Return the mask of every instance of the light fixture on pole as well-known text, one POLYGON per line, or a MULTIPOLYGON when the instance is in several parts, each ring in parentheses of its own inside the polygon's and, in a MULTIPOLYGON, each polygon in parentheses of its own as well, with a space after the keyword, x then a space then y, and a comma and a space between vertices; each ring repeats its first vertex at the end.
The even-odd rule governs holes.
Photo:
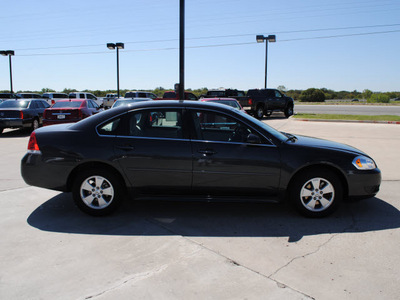
POLYGON ((124 43, 118 42, 120 43, 107 43, 107 48, 111 50, 112 50, 116 49, 117 65, 117 94, 118 98, 120 97, 119 88, 119 49, 124 49, 124 43))
POLYGON ((276 42, 276 36, 274 35, 269 35, 266 37, 262 35, 257 35, 256 38, 257 43, 263 43, 265 39, 266 43, 266 49, 265 66, 265 83, 264 87, 266 90, 267 86, 267 66, 268 48, 268 42, 276 42))
POLYGON ((15 54, 14 50, 2 50, 4 51, 0 51, 0 55, 7 56, 9 56, 9 61, 10 77, 10 93, 13 94, 13 90, 12 77, 12 67, 11 56, 14 56, 15 54))

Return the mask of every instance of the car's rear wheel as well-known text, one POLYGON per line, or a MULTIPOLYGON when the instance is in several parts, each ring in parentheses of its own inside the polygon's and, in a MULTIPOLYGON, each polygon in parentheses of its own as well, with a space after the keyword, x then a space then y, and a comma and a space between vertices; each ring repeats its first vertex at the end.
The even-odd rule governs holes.
POLYGON ((35 118, 32 123, 31 130, 32 128, 32 132, 33 131, 39 128, 39 120, 35 118))
POLYGON ((260 120, 263 118, 264 112, 264 107, 262 105, 258 105, 255 112, 255 117, 260 120))
POLYGON ((323 217, 332 213, 337 209, 343 198, 343 187, 339 178, 332 172, 328 170, 316 170, 310 170, 297 175, 290 189, 290 197, 294 206, 298 212, 307 217, 323 217))
POLYGON ((85 171, 79 174, 74 181, 72 192, 74 201, 78 207, 80 209, 86 213, 95 216, 101 216, 110 214, 119 206, 122 201, 123 195, 123 188, 119 182, 118 178, 111 172, 100 169, 96 170, 85 171))

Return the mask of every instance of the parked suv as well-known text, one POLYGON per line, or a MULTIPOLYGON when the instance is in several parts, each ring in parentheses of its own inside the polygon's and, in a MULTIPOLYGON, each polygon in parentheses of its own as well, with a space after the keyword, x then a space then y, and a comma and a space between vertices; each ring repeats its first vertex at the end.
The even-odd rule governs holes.
POLYGON ((130 91, 126 93, 124 98, 149 98, 154 99, 158 97, 154 94, 155 93, 141 91, 130 91))
POLYGON ((58 101, 60 99, 67 99, 69 98, 68 94, 64 93, 44 93, 42 96, 42 98, 48 102, 51 105, 58 101))
POLYGON ((72 99, 88 99, 92 100, 97 103, 100 107, 103 107, 103 101, 98 99, 96 96, 90 93, 84 92, 73 92, 69 93, 69 98, 72 99))

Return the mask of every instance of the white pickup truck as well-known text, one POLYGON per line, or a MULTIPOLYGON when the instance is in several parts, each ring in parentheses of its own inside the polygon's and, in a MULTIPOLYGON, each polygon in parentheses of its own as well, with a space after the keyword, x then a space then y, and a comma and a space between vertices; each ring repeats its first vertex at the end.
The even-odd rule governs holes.
POLYGON ((106 97, 103 98, 103 107, 106 109, 111 108, 114 103, 118 97, 117 94, 107 94, 106 97))

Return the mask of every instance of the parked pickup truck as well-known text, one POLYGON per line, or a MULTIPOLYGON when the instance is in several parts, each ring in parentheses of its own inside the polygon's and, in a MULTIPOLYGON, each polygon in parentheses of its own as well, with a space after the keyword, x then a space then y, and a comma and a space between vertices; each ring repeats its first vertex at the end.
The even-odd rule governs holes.
POLYGON ((114 103, 118 97, 117 94, 107 94, 106 97, 103 98, 103 105, 104 109, 106 109, 111 108, 114 103))
POLYGON ((287 118, 293 115, 294 103, 293 99, 283 94, 278 90, 274 89, 252 89, 247 92, 247 97, 238 100, 242 106, 247 112, 260 119, 264 116, 269 116, 275 111, 279 111, 283 112, 286 118, 287 118))
POLYGON ((241 105, 245 111, 257 118, 261 120, 263 116, 270 116, 275 111, 283 111, 286 117, 293 115, 294 102, 293 99, 283 94, 278 90, 274 89, 250 89, 245 95, 244 91, 233 89, 228 89, 224 90, 211 90, 206 93, 208 94, 201 96, 204 98, 225 98, 227 97, 236 99, 241 105))

